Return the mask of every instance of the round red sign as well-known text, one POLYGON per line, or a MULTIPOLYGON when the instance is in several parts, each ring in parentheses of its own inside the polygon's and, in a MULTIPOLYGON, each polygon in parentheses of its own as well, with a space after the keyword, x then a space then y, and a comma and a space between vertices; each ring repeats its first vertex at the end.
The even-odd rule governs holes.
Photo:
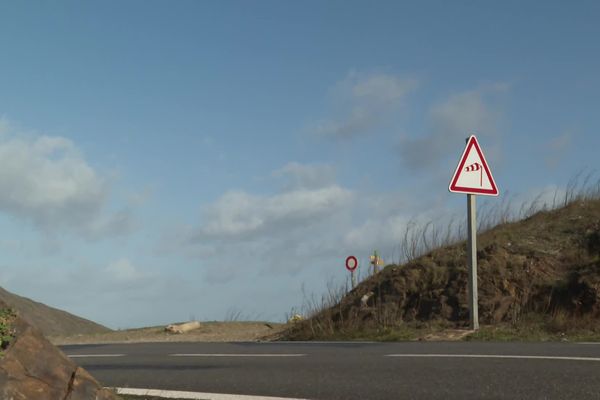
POLYGON ((345 263, 346 267, 349 271, 353 271, 358 267, 358 263, 357 258, 353 256, 348 256, 345 263))

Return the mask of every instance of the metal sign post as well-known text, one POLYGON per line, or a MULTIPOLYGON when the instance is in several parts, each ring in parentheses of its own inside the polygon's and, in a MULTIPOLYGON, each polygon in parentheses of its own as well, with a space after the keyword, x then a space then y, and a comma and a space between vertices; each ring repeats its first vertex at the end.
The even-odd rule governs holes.
POLYGON ((478 293, 477 270, 477 245, 476 241, 477 233, 476 210, 476 196, 472 194, 467 194, 468 228, 467 259, 468 257, 468 286, 469 304, 470 326, 472 330, 479 330, 478 311, 478 293))
POLYGON ((374 274, 376 274, 379 272, 378 269, 378 257, 377 250, 375 250, 373 254, 372 261, 374 274))
POLYGON ((467 252, 468 282, 468 298, 470 328, 474 330, 479 329, 478 312, 477 257, 477 246, 476 239, 477 233, 476 210, 476 195, 483 195, 498 196, 499 192, 480 146, 475 136, 471 135, 466 141, 466 146, 448 188, 451 192, 467 194, 467 215, 468 229, 467 252))
POLYGON ((353 290, 356 286, 356 282, 355 271, 358 266, 358 261, 356 257, 352 256, 348 256, 346 259, 345 266, 346 264, 346 269, 350 271, 351 275, 351 282, 352 288, 353 290))

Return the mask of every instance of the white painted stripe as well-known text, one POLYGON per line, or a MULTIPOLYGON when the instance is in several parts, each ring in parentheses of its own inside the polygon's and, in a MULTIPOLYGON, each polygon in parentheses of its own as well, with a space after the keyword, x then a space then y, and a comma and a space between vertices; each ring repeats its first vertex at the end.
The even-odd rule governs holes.
POLYGON ((480 358, 513 359, 531 359, 554 360, 588 361, 600 362, 600 358, 592 357, 580 357, 558 356, 541 356, 519 355, 493 355, 471 354, 390 354, 386 357, 399 357, 414 358, 418 357, 427 358, 480 358))
MULTIPOLYGON (((334 346, 340 344, 358 344, 356 345, 365 344, 382 344, 382 342, 368 341, 360 341, 355 341, 288 341, 266 342, 259 344, 272 345, 289 344, 294 345, 299 344, 316 345, 320 345, 325 344, 334 346)), ((255 342, 250 342, 253 343, 255 342)))
POLYGON ((240 395, 228 394, 204 393, 198 392, 176 391, 171 391, 151 389, 121 388, 114 388, 118 394, 140 396, 151 396, 163 398, 198 400, 304 400, 306 399, 288 398, 277 397, 257 396, 240 395))
POLYGON ((76 354, 72 355, 68 355, 69 358, 87 358, 106 357, 122 357, 126 355, 124 354, 76 354))
POLYGON ((171 354, 168 356, 177 357, 302 357, 307 355, 305 354, 282 354, 274 353, 270 354, 264 353, 246 354, 242 353, 218 353, 216 354, 171 354))

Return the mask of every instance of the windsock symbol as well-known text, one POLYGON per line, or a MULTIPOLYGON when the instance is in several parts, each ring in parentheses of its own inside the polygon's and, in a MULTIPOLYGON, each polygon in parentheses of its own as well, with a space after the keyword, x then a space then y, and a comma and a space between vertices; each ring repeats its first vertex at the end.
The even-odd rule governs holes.
POLYGON ((465 169, 467 172, 476 171, 480 170, 482 167, 482 165, 476 162, 466 167, 465 169))
POLYGON ((480 171, 480 186, 482 186, 482 177, 483 169, 482 165, 477 162, 474 163, 469 165, 465 167, 465 171, 468 172, 480 171))

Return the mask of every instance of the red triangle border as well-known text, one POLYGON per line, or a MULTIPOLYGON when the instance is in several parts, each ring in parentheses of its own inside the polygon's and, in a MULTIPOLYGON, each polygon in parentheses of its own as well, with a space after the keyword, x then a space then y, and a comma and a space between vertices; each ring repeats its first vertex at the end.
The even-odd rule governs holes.
POLYGON ((456 169, 448 189, 450 192, 472 194, 498 196, 499 192, 490 170, 475 135, 471 135, 468 140, 466 147, 456 169), (485 171, 489 179, 492 189, 485 189, 469 188, 457 186, 457 182, 462 171, 467 158, 473 146, 474 146, 482 162, 485 171))

